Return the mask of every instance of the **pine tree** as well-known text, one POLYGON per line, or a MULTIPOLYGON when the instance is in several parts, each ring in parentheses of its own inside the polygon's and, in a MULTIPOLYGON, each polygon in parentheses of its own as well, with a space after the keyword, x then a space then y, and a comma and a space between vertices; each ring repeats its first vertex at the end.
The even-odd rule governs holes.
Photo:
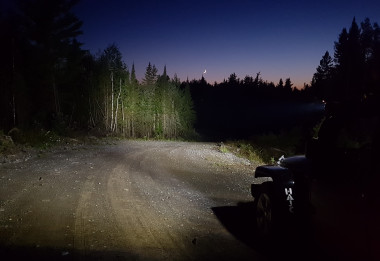
POLYGON ((170 78, 167 74, 166 67, 166 66, 165 64, 163 74, 159 76, 157 81, 158 81, 159 84, 161 84, 169 82, 170 78))
POLYGON ((338 82, 336 85, 335 97, 339 95, 344 100, 360 99, 361 94, 364 87, 363 76, 364 58, 360 41, 360 30, 354 17, 348 33, 346 29, 343 29, 342 33, 340 34, 338 42, 335 43, 335 59, 337 71, 338 82))
POLYGON ((276 87, 276 88, 283 89, 284 88, 284 84, 282 78, 280 78, 279 82, 276 87))
POLYGON ((367 79, 371 80, 370 81, 369 84, 370 90, 369 88, 369 93, 371 93, 375 95, 380 96, 380 79, 379 75, 380 69, 380 26, 376 23, 374 23, 373 28, 373 53, 372 58, 370 62, 370 68, 368 71, 369 75, 367 79))
POLYGON ((358 101, 368 96, 379 92, 380 80, 377 76, 380 70, 380 28, 375 22, 373 26, 367 17, 361 24, 360 29, 354 17, 348 32, 344 27, 338 38, 338 41, 334 42, 334 58, 333 63, 327 52, 323 57, 314 75, 311 88, 319 97, 343 101, 354 100, 358 101))
POLYGON ((319 80, 326 80, 330 78, 331 78, 332 74, 333 66, 333 60, 330 55, 328 51, 326 51, 322 58, 318 67, 317 68, 317 73, 316 71, 315 77, 319 80))
MULTIPOLYGON (((48 121, 48 115, 54 114, 58 116, 61 112, 61 90, 65 85, 58 81, 58 73, 62 74, 62 67, 66 70, 71 70, 66 66, 69 53, 74 49, 79 49, 80 45, 76 40, 76 37, 82 34, 81 28, 82 22, 70 11, 78 1, 59 0, 55 1, 45 0, 36 0, 34 1, 18 1, 18 6, 21 14, 19 19, 22 25, 23 30, 23 34, 29 46, 28 61, 29 68, 27 68, 28 75, 26 77, 31 89, 32 101, 40 101, 40 105, 33 102, 34 111, 35 115, 44 115, 40 120, 44 121, 49 128, 51 125, 48 121)), ((62 79, 67 80, 63 75, 62 79)))
POLYGON ((134 63, 132 64, 131 75, 131 80, 130 78, 131 84, 138 85, 138 81, 136 77, 135 68, 134 63))
MULTIPOLYGON (((175 72, 173 78, 171 82, 178 88, 179 88, 181 84, 181 80, 180 79, 177 75, 175 72)), ((187 82, 188 84, 188 81, 187 82)))
POLYGON ((290 94, 291 93, 293 89, 293 85, 290 78, 287 78, 285 81, 284 90, 286 94, 290 94))
POLYGON ((157 69, 154 64, 153 67, 150 62, 149 62, 148 66, 147 66, 145 74, 145 78, 143 80, 143 84, 149 86, 151 86, 155 84, 157 80, 157 69))
POLYGON ((345 66, 347 63, 347 59, 346 55, 348 50, 348 34, 346 28, 344 28, 340 34, 338 38, 338 41, 334 43, 334 50, 335 48, 334 57, 334 61, 339 68, 339 66, 341 67, 345 66))
POLYGON ((333 60, 328 51, 326 51, 321 60, 319 65, 316 70, 316 72, 313 77, 313 81, 315 89, 315 93, 318 98, 328 100, 331 98, 331 81, 333 77, 333 70, 334 66, 333 64, 333 60))
POLYGON ((228 79, 228 84, 232 86, 235 86, 239 84, 239 79, 238 79, 236 74, 234 73, 230 74, 230 75, 228 79))
POLYGON ((260 79, 260 74, 262 73, 258 72, 256 75, 255 79, 253 83, 254 87, 258 88, 260 84, 262 81, 261 77, 260 79))
POLYGON ((372 58, 374 50, 373 51, 374 45, 374 30, 371 23, 369 18, 366 18, 361 24, 361 30, 360 41, 362 48, 364 58, 367 63, 371 58, 372 58))

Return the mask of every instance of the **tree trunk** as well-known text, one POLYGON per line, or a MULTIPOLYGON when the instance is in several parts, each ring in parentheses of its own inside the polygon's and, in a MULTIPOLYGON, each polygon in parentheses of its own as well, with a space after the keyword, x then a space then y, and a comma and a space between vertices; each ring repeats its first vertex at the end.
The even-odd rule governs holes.
POLYGON ((125 116, 124 107, 123 98, 121 101, 122 120, 122 132, 125 138, 126 125, 125 116))
POLYGON ((117 119, 118 115, 119 101, 121 93, 121 78, 120 80, 119 91, 116 101, 115 115, 114 119, 114 123, 113 130, 111 131, 116 132, 117 130, 117 119))
POLYGON ((55 111, 57 115, 60 114, 60 104, 59 100, 58 93, 55 81, 55 77, 53 75, 53 91, 55 106, 55 111))
POLYGON ((111 117, 110 130, 113 131, 114 117, 114 110, 113 112, 114 104, 114 98, 113 91, 114 93, 113 89, 114 89, 113 73, 111 70, 111 117))
POLYGON ((108 124, 109 120, 109 110, 108 106, 109 108, 108 93, 108 89, 105 83, 104 90, 104 117, 105 115, 104 120, 106 130, 108 130, 109 126, 108 124))

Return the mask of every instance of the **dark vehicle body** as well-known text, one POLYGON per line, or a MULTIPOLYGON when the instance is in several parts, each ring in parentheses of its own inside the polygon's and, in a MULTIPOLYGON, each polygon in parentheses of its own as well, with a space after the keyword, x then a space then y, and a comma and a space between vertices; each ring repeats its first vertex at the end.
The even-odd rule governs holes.
POLYGON ((323 257, 328 257, 337 260, 380 260, 380 157, 378 152, 380 135, 379 104, 367 101, 363 102, 342 104, 334 103, 326 105, 325 119, 320 127, 318 138, 314 138, 307 144, 305 155, 282 158, 274 165, 258 166, 255 171, 255 178, 250 190, 255 200, 257 232, 260 239, 268 241, 296 231, 308 231, 312 233, 313 243, 318 251, 324 251, 323 257))

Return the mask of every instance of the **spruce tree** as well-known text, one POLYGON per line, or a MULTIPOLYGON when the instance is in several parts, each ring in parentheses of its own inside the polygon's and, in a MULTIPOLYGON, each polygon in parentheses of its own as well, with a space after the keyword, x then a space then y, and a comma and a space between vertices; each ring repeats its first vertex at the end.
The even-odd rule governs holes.
POLYGON ((360 30, 354 17, 348 33, 346 29, 343 29, 342 33, 340 34, 338 42, 335 43, 335 60, 336 64, 338 81, 336 87, 335 96, 340 96, 339 99, 348 100, 359 100, 364 87, 363 76, 364 58, 360 41, 360 30))
POLYGON ((136 85, 138 85, 138 81, 136 77, 135 68, 134 63, 132 64, 131 75, 131 80, 130 78, 131 84, 136 85))
POLYGON ((333 64, 333 60, 328 51, 326 51, 321 60, 319 65, 316 70, 316 72, 313 77, 313 81, 315 89, 315 93, 318 98, 328 100, 331 98, 331 83, 333 76, 333 70, 334 66, 333 64))
POLYGON ((150 62, 149 62, 148 66, 147 66, 145 74, 145 78, 143 80, 143 84, 149 86, 151 86, 155 84, 157 80, 157 69, 154 64, 153 67, 150 62))
POLYGON ((290 94, 292 92, 293 88, 293 83, 292 83, 290 78, 287 78, 285 81, 284 90, 286 94, 290 94))
POLYGON ((279 82, 276 87, 276 88, 283 89, 284 88, 284 84, 282 78, 280 78, 279 82))
POLYGON ((21 24, 22 34, 25 38, 27 45, 25 78, 28 83, 32 112, 33 116, 44 125, 48 128, 52 128, 52 121, 58 115, 65 112, 61 112, 62 97, 62 90, 66 88, 65 83, 72 68, 67 66, 68 58, 69 54, 79 50, 81 45, 75 38, 82 33, 81 29, 82 23, 71 11, 72 7, 79 1, 58 0, 54 1, 46 0, 35 0, 33 1, 18 1, 17 5, 20 11, 20 15, 19 20, 21 24), (60 83, 59 78, 62 79, 60 83))

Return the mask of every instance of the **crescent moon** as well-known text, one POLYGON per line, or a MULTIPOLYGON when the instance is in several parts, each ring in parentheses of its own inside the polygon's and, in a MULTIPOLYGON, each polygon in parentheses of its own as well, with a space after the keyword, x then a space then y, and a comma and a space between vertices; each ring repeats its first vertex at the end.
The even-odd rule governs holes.
POLYGON ((203 73, 204 74, 206 74, 207 70, 205 69, 203 73))

